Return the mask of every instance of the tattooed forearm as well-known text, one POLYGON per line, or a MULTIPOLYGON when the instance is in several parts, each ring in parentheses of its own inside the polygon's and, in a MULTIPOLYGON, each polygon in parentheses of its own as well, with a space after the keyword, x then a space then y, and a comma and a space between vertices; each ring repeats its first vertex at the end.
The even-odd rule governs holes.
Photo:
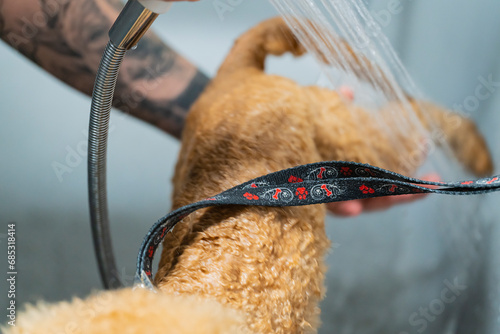
MULTIPOLYGON (((90 95, 101 56, 108 41, 107 33, 122 7, 120 0, 0 0, 0 38, 58 78, 79 90, 90 95)), ((208 78, 191 64, 166 45, 153 34, 147 34, 140 42, 137 50, 129 52, 123 63, 117 86, 115 104, 118 108, 148 122, 177 137, 180 136, 187 111, 208 82, 208 78)))
POLYGON ((4 25, 5 25, 3 16, 5 16, 2 13, 3 4, 3 0, 0 0, 0 37, 2 33, 2 32, 4 29, 4 25))

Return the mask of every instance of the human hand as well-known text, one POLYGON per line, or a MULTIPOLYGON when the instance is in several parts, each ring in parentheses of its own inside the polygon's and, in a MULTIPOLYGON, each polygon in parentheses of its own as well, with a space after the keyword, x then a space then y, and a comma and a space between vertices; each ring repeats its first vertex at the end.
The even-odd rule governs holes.
MULTIPOLYGON (((328 203, 327 206, 328 211, 338 216, 349 217, 356 216, 364 212, 370 212, 384 210, 399 204, 410 203, 423 198, 429 194, 409 194, 407 195, 389 196, 355 200, 339 202, 328 203)), ((422 180, 431 181, 436 182, 440 180, 439 174, 434 173, 423 175, 422 180)))

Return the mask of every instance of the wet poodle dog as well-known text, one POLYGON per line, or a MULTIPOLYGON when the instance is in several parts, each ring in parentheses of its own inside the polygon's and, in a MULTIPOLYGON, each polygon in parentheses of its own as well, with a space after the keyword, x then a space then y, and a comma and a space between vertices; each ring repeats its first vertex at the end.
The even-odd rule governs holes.
MULTIPOLYGON (((325 205, 299 207, 268 207, 230 206, 202 209, 188 216, 165 239, 158 272, 155 277, 156 293, 141 289, 133 290, 129 288, 98 293, 84 300, 78 299, 53 305, 40 304, 29 308, 18 319, 16 328, 10 329, 9 333, 186 333, 301 333, 318 331, 320 311, 318 305, 324 294, 323 282, 326 270, 323 258, 330 245, 324 229, 325 205)), ((414 170, 403 170, 399 161, 401 153, 394 150, 387 136, 371 124, 376 124, 374 117, 362 109, 347 105, 348 101, 334 91, 316 87, 303 87, 288 79, 263 73, 264 61, 268 54, 280 55, 288 51, 298 56, 305 51, 286 24, 279 17, 261 23, 239 38, 215 78, 190 111, 183 134, 182 145, 175 173, 174 208, 207 198, 250 179, 293 166, 327 160, 342 160, 369 163, 391 170, 408 174, 414 170), (358 120, 363 120, 366 131, 361 135, 370 137, 372 144, 368 147, 356 128, 358 120)), ((412 101, 417 116, 424 105, 431 121, 437 124, 459 160, 474 173, 482 175, 492 172, 492 162, 483 138, 470 121, 428 104, 418 104, 412 101)), ((400 144, 410 153, 417 140, 409 130, 407 139, 402 139, 400 144)))

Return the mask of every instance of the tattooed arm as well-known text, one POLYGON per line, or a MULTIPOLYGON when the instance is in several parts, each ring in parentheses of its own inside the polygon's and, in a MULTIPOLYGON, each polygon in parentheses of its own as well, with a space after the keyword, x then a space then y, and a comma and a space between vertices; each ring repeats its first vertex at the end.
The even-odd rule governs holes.
MULTIPOLYGON (((101 56, 108 41, 107 33, 122 7, 119 0, 0 0, 0 38, 56 77, 90 96, 101 56)), ((210 80, 194 66, 162 42, 153 34, 148 33, 139 43, 138 49, 127 54, 121 68, 115 95, 115 106, 120 109, 154 125, 178 138, 180 137, 187 110, 210 80)))

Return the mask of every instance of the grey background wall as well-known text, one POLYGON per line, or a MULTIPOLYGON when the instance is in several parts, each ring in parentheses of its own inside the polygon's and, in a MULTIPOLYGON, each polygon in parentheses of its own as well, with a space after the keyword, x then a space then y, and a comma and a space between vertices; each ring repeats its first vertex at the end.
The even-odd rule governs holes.
MULTIPOLYGON (((498 194, 485 198, 429 198, 418 203, 352 219, 328 218, 327 230, 334 243, 328 262, 330 269, 327 280, 328 292, 323 305, 323 326, 320 333, 500 333, 499 246, 500 238, 498 194), (448 288, 454 298, 450 303, 442 301, 442 291, 448 288), (460 216, 450 212, 461 207, 460 216)), ((85 156, 79 152, 85 148, 89 99, 52 78, 3 44, 0 44, 0 248, 5 249, 6 223, 16 221, 18 242, 18 303, 42 299, 54 301, 85 295, 101 287, 92 250, 87 208, 85 156), (67 164, 72 170, 58 178, 53 168, 54 162, 67 164)), ((494 82, 500 82, 500 2, 493 0, 399 1, 398 10, 393 10, 395 0, 376 0, 368 3, 417 84, 428 98, 449 107, 468 101, 483 78, 491 76, 494 82)), ((179 143, 148 125, 114 111, 112 115, 114 129, 110 135, 109 170, 109 201, 115 250, 125 280, 131 281, 137 249, 149 226, 170 208, 171 179, 179 143)), ((203 0, 196 4, 178 4, 155 24, 155 29, 164 40, 212 75, 239 34, 263 19, 277 14, 266 1, 244 1, 220 16, 214 8, 215 0, 203 0)), ((468 112, 486 135, 497 165, 500 165, 499 135, 500 115, 500 87, 494 85, 490 96, 468 112)), ((270 71, 288 76, 304 84, 314 84, 321 73, 310 57, 295 61, 286 57, 269 61, 270 71)), ((5 280, 0 280, 0 294, 6 291, 5 280)), ((6 309, 4 296, 0 300, 0 309, 6 309)), ((6 269, 5 259, 2 255, 0 262, 6 269)))

